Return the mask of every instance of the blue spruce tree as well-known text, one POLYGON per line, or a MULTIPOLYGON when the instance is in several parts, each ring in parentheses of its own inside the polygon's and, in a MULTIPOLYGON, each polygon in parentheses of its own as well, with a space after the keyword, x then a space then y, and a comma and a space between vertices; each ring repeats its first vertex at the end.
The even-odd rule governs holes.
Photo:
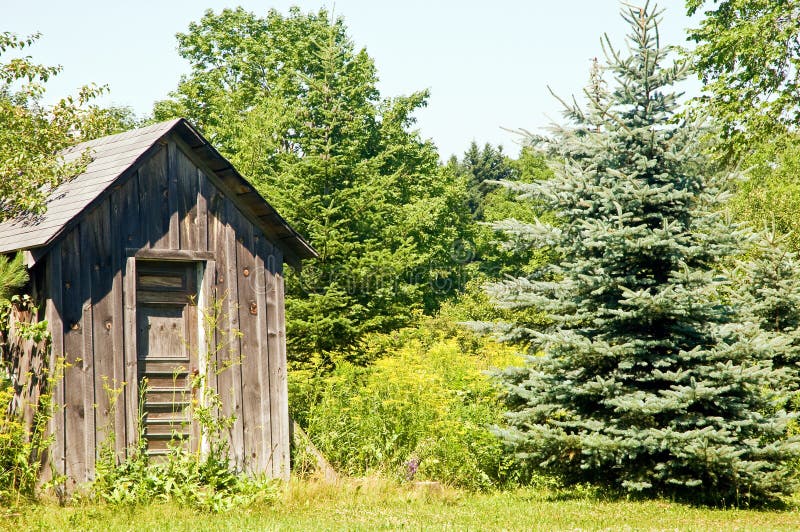
POLYGON ((555 178, 527 185, 511 184, 522 196, 541 202, 557 216, 557 224, 523 224, 512 220, 498 226, 520 242, 549 248, 557 259, 532 276, 507 280, 490 286, 490 292, 503 307, 536 307, 547 314, 550 325, 544 330, 520 323, 503 326, 504 338, 524 343, 531 354, 525 367, 511 368, 497 373, 508 393, 507 426, 497 430, 523 461, 570 484, 590 482, 624 493, 682 498, 707 503, 741 504, 774 501, 795 487, 791 461, 798 456, 798 443, 787 436, 790 418, 780 408, 784 370, 772 366, 788 343, 758 325, 759 320, 738 308, 728 268, 752 240, 747 229, 728 221, 721 207, 725 194, 709 174, 701 149, 701 132, 679 115, 679 95, 671 87, 686 75, 688 67, 680 61, 664 67, 671 49, 659 45, 657 10, 625 8, 622 15, 630 25, 628 55, 615 50, 606 36, 604 47, 615 86, 607 89, 596 70, 585 93, 587 106, 567 105, 568 126, 557 128, 547 145, 559 160, 555 178))

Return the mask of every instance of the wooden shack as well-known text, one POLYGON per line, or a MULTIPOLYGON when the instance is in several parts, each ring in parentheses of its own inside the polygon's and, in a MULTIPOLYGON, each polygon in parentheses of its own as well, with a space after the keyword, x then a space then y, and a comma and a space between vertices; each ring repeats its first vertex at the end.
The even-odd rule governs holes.
POLYGON ((187 120, 179 119, 79 144, 64 156, 73 159, 88 151, 92 160, 81 174, 52 192, 44 215, 0 223, 0 254, 24 251, 34 298, 41 303, 38 319, 46 318, 52 342, 47 354, 37 354, 36 349, 21 349, 13 374, 21 407, 30 409, 41 393, 47 369, 54 377, 52 388, 54 410, 50 429, 55 437, 44 468, 67 476, 69 490, 93 479, 98 453, 113 431, 113 447, 121 458, 135 446, 141 427, 149 454, 163 454, 175 439, 198 450, 209 444, 191 417, 192 400, 201 400, 202 387, 210 387, 221 398, 223 415, 236 417, 228 433, 232 460, 242 469, 285 478, 289 472, 289 425, 286 370, 283 263, 295 266, 316 253, 187 120))

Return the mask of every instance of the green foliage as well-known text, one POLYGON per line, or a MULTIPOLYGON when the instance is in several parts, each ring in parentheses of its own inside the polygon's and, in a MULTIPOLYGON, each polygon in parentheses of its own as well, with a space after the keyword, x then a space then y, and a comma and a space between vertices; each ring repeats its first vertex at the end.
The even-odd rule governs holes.
POLYGON ((790 237, 783 244, 793 251, 800 249, 800 233, 796 214, 800 208, 800 194, 797 182, 798 158, 797 135, 794 131, 800 109, 800 87, 796 74, 800 61, 800 12, 796 3, 765 0, 686 0, 688 14, 704 14, 697 27, 689 31, 690 38, 698 43, 693 55, 707 95, 699 100, 705 110, 715 118, 723 139, 710 148, 720 156, 723 162, 734 163, 747 169, 746 180, 742 182, 732 203, 733 210, 739 218, 750 222, 760 229, 774 230, 790 237))
POLYGON ((517 361, 514 351, 486 339, 477 339, 445 322, 428 319, 418 329, 406 329, 390 335, 372 337, 369 348, 383 355, 366 369, 342 361, 329 375, 315 376, 309 372, 293 372, 290 376, 290 391, 293 417, 305 427, 310 438, 337 470, 346 475, 361 475, 378 472, 402 479, 435 480, 451 485, 475 489, 505 486, 520 479, 523 474, 488 428, 501 420, 502 408, 497 392, 483 371, 517 361))
POLYGON ((726 157, 734 159, 749 152, 756 146, 792 130, 800 118, 800 84, 797 73, 800 63, 800 8, 796 2, 767 0, 685 0, 689 16, 702 12, 704 16, 698 27, 689 30, 690 39, 698 43, 693 54, 706 94, 701 101, 709 112, 718 120, 724 140, 721 146, 726 157))
MULTIPOLYGON (((23 501, 32 501, 36 499, 43 459, 53 441, 53 436, 48 433, 48 425, 53 413, 51 390, 55 382, 63 377, 63 361, 59 360, 56 366, 45 373, 46 384, 40 395, 31 424, 26 423, 19 412, 11 407, 15 397, 15 390, 9 381, 0 378, 0 505, 18 505, 23 501)), ((49 484, 44 486, 45 489, 61 480, 56 478, 49 484)))
MULTIPOLYGON (((11 297, 26 285, 28 281, 28 274, 23 262, 23 257, 20 252, 12 259, 4 255, 0 255, 0 309, 7 307, 11 304, 11 297)), ((2 310, 0 310, 0 317, 2 314, 2 310)))
POLYGON ((215 513, 273 500, 278 492, 278 482, 265 478, 251 477, 231 469, 227 454, 214 450, 202 456, 179 447, 174 447, 162 462, 154 462, 148 459, 145 450, 140 448, 129 458, 118 464, 106 458, 97 462, 97 477, 91 488, 95 497, 108 504, 128 506, 133 505, 146 505, 158 502, 171 502, 197 510, 215 513))
POLYGON ((540 205, 516 201, 517 193, 500 185, 504 183, 528 183, 550 178, 553 174, 542 154, 527 146, 523 148, 518 159, 512 159, 504 155, 501 147, 495 148, 487 143, 482 150, 474 142, 460 161, 454 155, 446 166, 446 170, 462 179, 467 190, 467 204, 475 222, 464 232, 462 243, 456 254, 463 265, 460 272, 458 299, 481 297, 479 287, 488 280, 497 280, 506 275, 517 275, 530 272, 544 262, 551 259, 546 250, 532 249, 527 246, 519 246, 502 238, 492 224, 508 218, 529 223, 538 217, 546 216, 540 205))
POLYGON ((375 66, 365 50, 356 50, 341 19, 332 20, 327 10, 305 14, 293 7, 286 16, 272 9, 263 19, 240 8, 209 12, 178 37, 180 53, 192 66, 169 101, 157 103, 154 115, 160 120, 182 114, 194 121, 279 212, 320 251, 320 259, 307 261, 301 275, 287 275, 287 334, 291 359, 327 364, 332 352, 348 353, 367 332, 387 332, 410 322, 418 310, 435 310, 441 298, 454 291, 454 263, 451 253, 469 219, 462 182, 439 168, 436 148, 412 129, 414 112, 427 104, 428 92, 381 100, 375 66))
MULTIPOLYGON (((10 320, 14 304, 21 302, 18 293, 27 283, 29 278, 23 262, 23 255, 19 253, 12 259, 4 255, 0 255, 0 386, 5 385, 8 374, 6 366, 9 361, 9 355, 11 348, 9 344, 10 320)), ((31 302, 28 297, 26 303, 31 302)))
POLYGON ((22 498, 29 499, 34 499, 40 464, 30 459, 38 454, 41 449, 42 438, 32 438, 31 432, 20 417, 11 413, 9 408, 14 395, 14 390, 8 381, 0 380, 0 505, 18 504, 22 498))
POLYGON ((125 106, 115 106, 101 107, 94 105, 89 105, 88 108, 81 118, 79 136, 79 140, 84 141, 98 138, 119 133, 144 126, 146 121, 138 118, 131 107, 125 106))
POLYGON ((490 280, 498 280, 507 275, 522 275, 531 273, 543 264, 554 259, 547 248, 533 248, 522 241, 509 239, 507 235, 498 234, 498 222, 502 228, 505 220, 527 223, 531 223, 538 219, 543 220, 552 220, 553 216, 545 210, 543 205, 534 202, 518 201, 519 192, 513 190, 513 184, 533 183, 552 178, 554 174, 548 166, 545 155, 527 146, 522 150, 518 159, 509 161, 509 165, 515 170, 515 179, 493 184, 493 188, 484 197, 483 223, 476 229, 475 246, 480 263, 479 270, 490 280), (511 186, 499 186, 504 183, 511 186))
MULTIPOLYGON (((19 503, 22 498, 31 500, 35 497, 42 456, 49 446, 51 438, 44 432, 52 409, 49 393, 50 381, 43 391, 35 411, 32 426, 25 422, 18 408, 14 408, 15 390, 9 375, 10 354, 14 351, 10 341, 11 316, 15 306, 18 311, 37 313, 31 297, 16 294, 28 283, 28 276, 20 252, 13 260, 0 254, 0 504, 19 503)), ((39 343, 48 340, 45 321, 32 324, 16 321, 15 325, 15 336, 39 343)))
POLYGON ((23 38, 8 32, 1 32, 0 37, 0 221, 23 215, 34 215, 43 212, 47 195, 58 184, 81 171, 89 161, 89 154, 79 154, 68 161, 58 154, 60 150, 81 141, 111 133, 130 126, 133 120, 130 111, 123 108, 104 109, 90 103, 97 96, 105 91, 105 87, 83 86, 76 96, 65 97, 51 107, 43 106, 42 101, 46 82, 60 72, 60 68, 36 64, 30 56, 20 55, 39 38, 39 33, 23 38))
POLYGON ((773 368, 773 360, 787 353, 784 341, 758 328, 751 310, 723 297, 731 290, 731 280, 718 270, 748 249, 751 234, 719 213, 725 196, 707 174, 709 166, 700 150, 702 131, 680 118, 676 94, 670 87, 687 73, 686 64, 662 66, 671 50, 658 43, 657 13, 626 7, 622 14, 632 28, 627 56, 615 50, 606 38, 607 68, 617 82, 610 92, 597 82, 585 91, 589 107, 566 106, 571 125, 556 129, 551 151, 561 156, 554 179, 514 187, 545 204, 558 223, 506 223, 505 229, 531 246, 549 246, 558 258, 535 274, 492 285, 493 295, 508 307, 535 307, 546 313, 551 326, 537 330, 524 324, 500 327, 506 338, 528 343, 531 355, 525 367, 510 368, 497 375, 508 391, 507 427, 498 433, 531 466, 555 474, 568 484, 590 482, 629 494, 664 495, 715 504, 760 504, 792 492, 796 482, 792 464, 800 450, 796 438, 786 437, 791 416, 775 407, 783 401, 783 371, 773 368))
POLYGON ((738 185, 735 195, 729 203, 729 207, 737 218, 747 221, 760 230, 773 231, 786 237, 782 243, 785 248, 795 252, 800 251, 800 223, 797 214, 800 210, 800 140, 796 134, 788 134, 772 142, 761 144, 745 160, 741 165, 747 169, 745 178, 738 185))

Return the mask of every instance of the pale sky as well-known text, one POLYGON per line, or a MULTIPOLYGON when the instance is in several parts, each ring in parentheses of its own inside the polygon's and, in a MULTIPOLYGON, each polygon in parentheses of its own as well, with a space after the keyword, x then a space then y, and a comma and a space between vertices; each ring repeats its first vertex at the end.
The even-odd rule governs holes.
MULTIPOLYGON (((0 0, 0 30, 21 34, 42 32, 42 38, 29 52, 38 63, 63 65, 64 71, 48 84, 50 98, 60 97, 89 82, 110 85, 111 92, 104 102, 130 106, 139 115, 149 114, 154 101, 165 98, 189 67, 177 54, 174 34, 183 32, 209 8, 216 11, 239 5, 260 15, 273 7, 285 13, 292 4, 310 12, 326 6, 342 16, 357 47, 365 47, 376 63, 383 97, 391 97, 426 88, 432 90, 428 107, 416 113, 420 133, 436 143, 443 159, 465 152, 470 142, 502 144, 508 153, 518 153, 517 136, 502 128, 537 130, 560 118, 560 106, 547 90, 548 85, 563 98, 579 92, 586 82, 591 58, 601 55, 600 38, 605 31, 619 48, 627 30, 619 14, 620 4, 617 0, 410 0, 398 1, 360 0, 270 0, 144 0, 119 2, 111 0, 0 0)), ((662 44, 685 44, 685 29, 690 23, 683 10, 684 0, 663 0, 658 5, 666 9, 661 27, 662 44)), ((691 83, 686 90, 697 90, 698 83, 691 83)))

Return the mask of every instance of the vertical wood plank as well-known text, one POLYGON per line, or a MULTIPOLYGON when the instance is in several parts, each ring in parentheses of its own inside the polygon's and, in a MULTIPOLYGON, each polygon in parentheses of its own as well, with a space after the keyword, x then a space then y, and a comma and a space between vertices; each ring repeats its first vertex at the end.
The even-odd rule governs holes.
POLYGON ((187 250, 199 250, 198 237, 198 169, 194 164, 182 151, 179 147, 175 146, 176 150, 175 160, 176 164, 175 170, 177 185, 177 200, 180 248, 187 250))
MULTIPOLYGON (((219 310, 214 342, 215 350, 212 361, 216 375, 215 389, 222 402, 222 415, 227 416, 232 415, 234 410, 233 405, 234 397, 232 369, 226 369, 226 363, 230 358, 231 345, 234 340, 230 334, 230 325, 229 318, 231 297, 227 275, 228 269, 228 262, 226 242, 225 210, 225 199, 217 193, 212 195, 209 207, 209 239, 211 247, 215 254, 216 264, 214 283, 214 291, 219 310)), ((231 452, 234 451, 232 430, 228 435, 231 452)))
POLYGON ((111 293, 112 302, 111 309, 111 342, 113 346, 113 378, 115 386, 122 389, 116 400, 113 422, 115 430, 115 450, 118 458, 123 459, 126 454, 128 443, 126 412, 128 389, 136 384, 128 381, 125 368, 125 345, 123 284, 126 265, 126 248, 140 245, 138 197, 136 176, 131 177, 112 194, 110 199, 111 211, 111 248, 113 275, 111 293))
POLYGON ((236 418, 231 431, 231 443, 232 453, 236 464, 240 467, 244 467, 244 444, 242 398, 242 355, 241 344, 238 337, 240 333, 239 314, 240 301, 239 296, 237 254, 237 243, 235 229, 232 223, 238 213, 236 208, 229 199, 225 198, 225 236, 224 240, 225 256, 227 261, 225 277, 227 281, 228 301, 228 340, 229 350, 226 364, 230 365, 231 386, 228 400, 231 402, 231 413, 236 418))
POLYGON ((216 388, 222 403, 222 414, 227 417, 232 415, 236 418, 228 434, 231 453, 231 461, 235 467, 241 467, 243 456, 242 444, 243 440, 241 412, 241 382, 240 349, 237 333, 238 324, 236 258, 233 230, 229 225, 230 213, 230 201, 217 191, 211 197, 209 213, 211 230, 209 237, 215 253, 216 265, 215 289, 220 311, 215 341, 216 388))
POLYGON ((53 411, 49 426, 54 439, 50 452, 50 462, 56 475, 64 475, 66 470, 65 455, 65 385, 62 364, 64 353, 64 325, 62 317, 63 307, 62 295, 63 291, 61 253, 61 243, 56 243, 48 255, 46 264, 47 270, 47 290, 46 317, 51 335, 51 350, 49 364, 49 370, 54 378, 52 393, 53 411))
POLYGON ((281 419, 281 404, 282 400, 280 378, 281 358, 280 333, 281 329, 279 305, 283 303, 278 298, 277 276, 278 272, 279 260, 275 247, 268 246, 269 255, 267 257, 265 267, 265 282, 267 302, 267 312, 269 387, 269 405, 271 429, 271 444, 270 455, 272 459, 272 476, 280 479, 283 472, 282 453, 282 435, 283 427, 281 419))
POLYGON ((290 450, 288 398, 287 363, 286 349, 285 300, 283 269, 283 256, 277 248, 275 252, 276 262, 276 270, 275 283, 277 299, 278 325, 278 347, 279 351, 277 359, 278 366, 276 372, 278 380, 279 408, 278 415, 279 419, 278 450, 279 448, 278 458, 280 465, 280 471, 278 477, 288 481, 290 473, 290 450))
POLYGON ((167 147, 168 152, 167 175, 168 181, 167 204, 169 213, 168 220, 168 240, 170 249, 180 249, 179 216, 178 206, 179 200, 179 180, 178 157, 178 148, 174 140, 169 140, 167 147))
POLYGON ((197 195, 197 233, 198 237, 197 250, 204 251, 211 249, 209 239, 210 232, 209 227, 208 205, 211 195, 211 184, 201 169, 197 169, 198 192, 197 195))
MULTIPOLYGON (((201 323, 201 314, 197 299, 200 287, 197 282, 200 272, 198 269, 200 265, 195 263, 191 269, 190 275, 194 276, 193 287, 195 300, 194 304, 190 303, 185 307, 186 317, 186 336, 184 339, 186 346, 186 351, 189 358, 189 379, 193 378, 193 374, 201 372, 205 370, 201 365, 201 347, 199 342, 202 337, 199 330, 201 323)), ((201 447, 201 440, 199 423, 195 420, 191 418, 190 429, 189 447, 192 452, 198 452, 201 447)), ((197 395, 202 391, 199 389, 193 389, 194 399, 200 400, 203 398, 197 395)))
POLYGON ((113 290, 114 276, 114 267, 117 263, 112 258, 113 231, 111 225, 111 201, 101 205, 85 218, 81 225, 82 251, 84 255, 82 262, 82 270, 88 274, 89 306, 85 310, 85 315, 92 317, 84 333, 87 357, 91 360, 94 371, 91 379, 93 386, 93 398, 92 407, 94 426, 92 441, 87 440, 90 449, 94 449, 95 457, 111 431, 115 430, 111 402, 112 389, 118 386, 115 382, 115 358, 122 358, 122 353, 116 351, 113 336, 115 303, 113 290))
MULTIPOLYGON (((118 451, 125 455, 136 434, 130 430, 136 420, 135 416, 131 417, 130 412, 136 412, 137 398, 135 374, 135 358, 131 361, 125 340, 129 335, 125 329, 126 268, 128 259, 124 248, 150 247, 150 239, 148 229, 156 227, 155 222, 142 214, 148 213, 148 203, 140 204, 139 177, 138 173, 120 187, 112 198, 112 205, 116 208, 115 227, 118 221, 122 237, 121 246, 115 251, 116 269, 115 278, 116 322, 114 333, 118 338, 115 342, 115 348, 118 355, 115 370, 117 380, 126 384, 117 407, 118 451), (134 364, 133 381, 130 377, 128 365, 134 364)), ((152 234, 159 234, 155 229, 152 234)))
POLYGON ((86 416, 91 412, 86 412, 85 403, 86 380, 84 370, 85 360, 83 330, 85 326, 83 311, 84 296, 81 271, 80 225, 63 237, 61 254, 63 290, 64 346, 65 362, 67 366, 64 373, 65 399, 65 449, 67 484, 67 490, 72 491, 80 484, 86 482, 87 456, 86 434, 87 430, 86 416))
POLYGON ((128 381, 125 371, 124 336, 124 307, 122 290, 123 286, 123 268, 119 266, 120 262, 115 260, 116 266, 112 282, 111 298, 112 302, 111 315, 111 344, 113 348, 113 365, 112 372, 115 391, 115 402, 113 410, 113 424, 115 439, 115 451, 119 460, 125 457, 128 438, 127 436, 126 407, 127 399, 126 390, 135 384, 128 381))
POLYGON ((79 238, 81 258, 78 264, 81 279, 80 284, 80 295, 82 303, 82 319, 81 330, 83 341, 82 370, 83 374, 83 409, 84 413, 85 465, 84 480, 89 481, 93 479, 96 459, 96 415, 95 372, 92 293, 93 274, 97 258, 91 233, 99 221, 96 216, 97 209, 91 214, 87 215, 80 225, 79 238))
MULTIPOLYGON (((221 238, 220 233, 224 230, 219 218, 219 205, 221 198, 213 193, 213 189, 209 187, 207 205, 208 249, 215 253, 214 269, 209 280, 210 284, 209 291, 210 297, 208 301, 214 305, 213 309, 216 314, 215 318, 219 318, 219 314, 223 313, 224 297, 223 284, 219 281, 224 279, 224 274, 219 273, 221 268, 224 272, 225 266, 224 253, 220 254, 221 250, 217 242, 221 238)), ((209 339, 212 350, 208 355, 208 362, 214 371, 208 377, 208 381, 216 393, 221 396, 218 371, 220 369, 217 350, 222 340, 219 331, 223 329, 225 324, 219 324, 208 333, 213 335, 213 339, 209 339)))
POLYGON ((270 310, 267 302, 268 298, 269 283, 273 277, 268 271, 269 257, 272 251, 272 247, 264 235, 256 230, 256 262, 257 280, 256 291, 258 307, 260 312, 258 323, 259 365, 260 411, 260 422, 263 428, 260 452, 264 458, 260 464, 261 468, 260 472, 273 475, 275 471, 275 462, 273 458, 272 417, 270 401, 270 396, 272 392, 270 385, 269 318, 270 310))
POLYGON ((138 370, 137 351, 136 308, 136 259, 130 256, 126 261, 125 273, 123 281, 124 313, 123 317, 124 327, 124 344, 125 378, 127 385, 124 392, 125 398, 126 440, 126 447, 131 448, 138 442, 138 383, 137 374, 138 370))
POLYGON ((264 462, 261 445, 264 438, 264 428, 261 418, 260 360, 261 356, 258 333, 259 313, 264 311, 258 307, 255 283, 257 272, 255 259, 253 227, 237 210, 232 224, 237 234, 237 276, 238 291, 240 339, 242 358, 242 409, 245 463, 246 469, 251 472, 263 470, 264 462))
POLYGON ((169 200, 169 189, 167 153, 167 147, 164 146, 142 165, 137 173, 140 210, 144 236, 144 245, 154 249, 169 249, 171 244, 170 235, 171 218, 169 200))
MULTIPOLYGON (((200 369, 205 377, 205 385, 210 387, 218 393, 215 361, 211 358, 215 355, 212 351, 216 342, 215 331, 208 326, 214 322, 208 318, 214 314, 216 301, 214 282, 216 275, 216 262, 212 260, 207 260, 203 269, 201 282, 199 286, 198 301, 200 316, 198 328, 198 350, 200 369)), ((209 443, 204 437, 200 443, 200 448, 203 453, 209 453, 209 443)), ((219 416, 219 411, 214 413, 219 416)))
MULTIPOLYGON (((112 241, 112 246, 119 246, 114 258, 119 259, 119 253, 125 254, 125 248, 133 248, 146 247, 148 241, 145 233, 150 224, 140 219, 140 195, 138 187, 139 176, 137 172, 121 185, 111 196, 113 226, 118 238, 112 241)), ((124 261, 121 266, 124 270, 124 261)))

